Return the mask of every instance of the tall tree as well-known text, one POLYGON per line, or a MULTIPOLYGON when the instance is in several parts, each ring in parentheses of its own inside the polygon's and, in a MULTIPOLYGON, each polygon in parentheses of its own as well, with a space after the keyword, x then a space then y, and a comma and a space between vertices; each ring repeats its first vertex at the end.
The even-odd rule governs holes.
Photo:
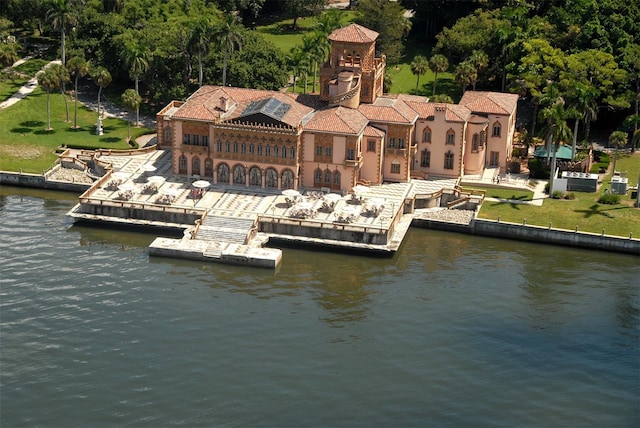
POLYGON ((62 65, 66 67, 66 30, 78 22, 78 15, 82 5, 80 0, 51 0, 49 9, 48 9, 46 17, 47 21, 50 22, 54 30, 60 31, 61 43, 61 55, 62 65))
POLYGON ((462 88, 463 93, 469 85, 474 85, 477 80, 478 74, 477 70, 471 62, 467 61, 463 61, 455 68, 454 73, 454 80, 460 84, 462 88))
POLYGON ((324 6, 324 0, 283 0, 283 4, 285 11, 289 17, 293 19, 292 26, 294 30, 297 29, 297 22, 298 18, 303 17, 317 15, 321 11, 324 6))
POLYGON ((70 122, 69 117, 69 112, 67 100, 64 88, 65 83, 70 82, 70 77, 67 68, 57 63, 53 63, 48 66, 48 71, 55 74, 57 83, 65 104, 66 118, 66 123, 70 122))
POLYGON ((50 110, 50 92, 58 88, 60 83, 58 74, 49 67, 46 67, 45 69, 39 72, 36 76, 38 84, 46 91, 47 95, 47 126, 46 130, 50 132, 53 128, 51 127, 50 110))
POLYGON ((540 113, 542 118, 546 120, 546 126, 542 130, 545 140, 550 142, 548 152, 552 153, 551 169, 549 187, 551 193, 553 190, 553 182, 555 178, 555 170, 557 150, 562 141, 568 141, 572 139, 572 132, 566 121, 571 118, 571 114, 565 110, 564 100, 560 97, 550 106, 544 108, 540 113))
POLYGON ((433 90, 432 95, 436 95, 436 85, 439 72, 440 73, 446 72, 449 67, 449 63, 447 57, 441 54, 435 54, 430 58, 429 63, 429 68, 434 74, 433 90))
POLYGON ((19 45, 18 43, 13 43, 10 42, 6 43, 0 43, 0 66, 4 67, 6 66, 10 66, 14 63, 19 59, 18 51, 19 45))
POLYGON ((376 48, 377 52, 386 54, 387 58, 387 63, 398 63, 402 57, 403 41, 409 33, 411 26, 411 22, 404 16, 405 10, 399 2, 394 2, 386 0, 361 0, 358 5, 358 11, 361 15, 355 22, 379 33, 376 43, 376 48))
POLYGON ((426 73, 429 69, 429 64, 427 58, 421 55, 417 55, 411 63, 410 66, 412 73, 417 76, 416 88, 415 92, 418 94, 420 76, 426 73))
POLYGON ((323 34, 319 32, 314 32, 303 35, 302 40, 303 44, 302 49, 308 56, 309 64, 308 63, 309 69, 313 70, 312 94, 316 92, 316 86, 318 66, 319 62, 323 61, 327 51, 325 50, 326 45, 324 40, 326 40, 323 34))
POLYGON ((224 22, 219 26, 215 35, 218 42, 223 52, 223 68, 222 85, 226 87, 226 78, 228 55, 236 49, 236 48, 241 49, 243 40, 242 31, 242 26, 234 14, 229 13, 225 15, 224 22))
POLYGON ((468 60, 474 67, 477 73, 477 78, 473 82, 473 89, 475 92, 476 88, 477 79, 488 66, 489 64, 489 57, 484 51, 480 50, 474 50, 470 56, 468 60))
MULTIPOLYGON (((622 51, 623 55, 622 60, 622 67, 626 70, 629 75, 629 80, 632 87, 630 93, 630 100, 632 104, 634 113, 632 114, 638 120, 632 120, 633 130, 632 136, 638 133, 640 122, 640 44, 634 43, 626 46, 622 51)), ((632 151, 635 151, 635 143, 632 146, 632 151)))
MULTIPOLYGON (((149 60, 150 54, 148 49, 143 44, 134 42, 126 46, 124 53, 124 60, 126 65, 129 69, 130 74, 133 76, 135 84, 135 90, 138 95, 140 95, 139 88, 139 80, 140 76, 149 70, 149 60)), ((136 127, 139 122, 139 107, 136 111, 136 127)))
POLYGON ((565 57, 562 51, 554 47, 546 40, 538 38, 524 40, 520 45, 523 55, 521 58, 516 73, 510 75, 511 79, 514 83, 511 90, 523 96, 530 95, 533 106, 532 124, 529 134, 534 137, 535 133, 539 107, 544 88, 552 81, 558 82, 560 73, 566 68, 566 62, 565 57))
POLYGON ((203 61, 205 56, 209 53, 211 46, 211 37, 213 26, 210 17, 203 16, 195 22, 191 30, 191 31, 188 43, 190 51, 195 52, 198 62, 198 68, 199 72, 198 77, 198 84, 200 88, 203 84, 203 61))
POLYGON ((296 92, 298 78, 307 73, 308 61, 306 52, 302 48, 301 46, 295 46, 291 48, 290 53, 288 57, 291 68, 292 66, 293 80, 293 92, 296 92))
POLYGON ((611 145, 614 146, 614 154, 613 171, 616 172, 616 167, 618 150, 626 145, 627 141, 627 135, 625 132, 616 130, 612 132, 609 137, 608 140, 611 145))
MULTIPOLYGON (((129 112, 138 112, 142 99, 138 93, 133 89, 126 89, 122 95, 122 100, 125 107, 129 112)), ((128 140, 132 139, 130 130, 131 122, 129 119, 128 124, 128 140)), ((136 115, 136 126, 138 123, 138 118, 136 115)))
POLYGON ((110 84, 112 80, 112 77, 108 70, 104 67, 100 66, 93 69, 90 73, 91 77, 94 81, 99 87, 98 95, 97 99, 98 105, 98 119, 100 119, 102 115, 101 102, 101 98, 102 90, 110 84))
MULTIPOLYGON (((587 84, 573 81, 572 79, 564 83, 569 83, 568 92, 568 103, 570 107, 579 113, 575 117, 573 133, 572 152, 572 159, 574 159, 576 151, 578 134, 578 126, 581 119, 586 124, 597 119, 598 111, 597 99, 598 93, 596 89, 587 84)), ((589 134, 585 131, 585 140, 588 140, 589 134)), ((586 125, 585 129, 590 129, 586 125)))
POLYGON ((67 69, 71 75, 74 79, 74 123, 73 128, 76 129, 78 128, 77 121, 77 110, 78 88, 78 84, 79 78, 86 76, 89 72, 90 66, 88 62, 82 57, 77 56, 71 58, 67 63, 67 69))

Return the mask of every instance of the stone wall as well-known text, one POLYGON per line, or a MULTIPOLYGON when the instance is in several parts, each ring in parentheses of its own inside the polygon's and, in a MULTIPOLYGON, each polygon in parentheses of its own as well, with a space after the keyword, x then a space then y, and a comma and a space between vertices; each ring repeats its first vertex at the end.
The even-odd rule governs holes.
POLYGON ((575 247, 640 255, 640 240, 637 239, 559 229, 505 222, 501 222, 481 219, 475 219, 468 225, 450 223, 431 219, 424 219, 414 218, 412 225, 425 228, 509 239, 575 247))

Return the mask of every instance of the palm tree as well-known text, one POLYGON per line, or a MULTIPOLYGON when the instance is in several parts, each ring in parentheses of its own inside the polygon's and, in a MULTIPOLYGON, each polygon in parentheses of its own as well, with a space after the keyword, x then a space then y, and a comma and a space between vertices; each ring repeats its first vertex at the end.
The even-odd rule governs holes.
POLYGON ((463 94, 468 86, 473 84, 474 86, 478 76, 476 68, 468 61, 463 61, 458 65, 454 71, 454 77, 455 81, 459 83, 462 87, 463 94))
POLYGON ((476 91, 476 85, 478 74, 485 70, 489 63, 489 57, 484 51, 480 50, 474 50, 469 58, 469 60, 476 70, 476 80, 473 81, 473 90, 476 91))
POLYGON ((19 45, 18 43, 0 43, 0 66, 10 66, 14 63, 19 59, 18 51, 19 45))
POLYGON ((70 78, 68 70, 63 65, 56 63, 52 63, 48 68, 50 72, 56 75, 56 80, 61 93, 65 104, 66 116, 66 123, 70 122, 69 117, 69 111, 66 97, 64 87, 65 83, 69 82, 70 78))
POLYGON ((198 60, 199 73, 198 84, 200 88, 203 84, 203 63, 204 57, 209 53, 211 45, 211 33, 212 27, 210 19, 206 17, 203 17, 195 23, 191 31, 188 42, 189 50, 195 52, 198 60))
POLYGON ((421 75, 426 73, 429 69, 429 64, 427 58, 421 55, 417 55, 411 63, 410 67, 413 74, 417 75, 416 89, 415 91, 418 95, 419 81, 421 75))
POLYGON ((571 118, 571 114, 565 110, 565 101, 559 96, 555 102, 542 110, 540 114, 547 121, 543 133, 545 140, 549 142, 549 146, 552 146, 551 153, 552 153, 551 168, 549 186, 550 194, 553 190, 553 181, 555 177, 555 167, 557 150, 562 141, 568 141, 572 139, 572 132, 566 121, 571 118))
MULTIPOLYGON (((574 159, 576 150, 579 124, 580 120, 586 121, 589 120, 594 120, 597 116, 597 104, 593 102, 597 99, 597 89, 579 82, 576 82, 571 85, 570 96, 570 105, 572 109, 578 112, 578 113, 575 117, 573 132, 572 153, 572 159, 574 159)), ((585 140, 589 137, 585 136, 585 140)))
POLYGON ((51 127, 50 112, 50 92, 58 88, 60 84, 58 79, 58 74, 51 70, 49 66, 43 70, 39 72, 36 76, 38 84, 46 91, 47 95, 47 126, 46 130, 50 131, 54 129, 51 127))
MULTIPOLYGON (((122 95, 122 100, 124 104, 128 111, 133 112, 138 112, 142 99, 138 93, 133 89, 126 89, 122 95)), ((130 131, 131 121, 128 121, 128 136, 127 140, 129 141, 131 139, 131 135, 130 131)), ((136 122, 138 119, 136 116, 136 122)))
POLYGON ((62 65, 66 66, 65 50, 66 48, 66 29, 76 24, 78 19, 78 12, 80 9, 80 5, 78 0, 51 0, 51 5, 46 14, 46 20, 51 23, 54 30, 59 30, 61 35, 61 55, 62 65))
POLYGON ((80 77, 84 77, 89 73, 90 65, 83 57, 73 57, 68 61, 67 66, 67 70, 69 71, 70 75, 74 76, 74 123, 73 128, 76 129, 78 128, 77 123, 77 110, 78 88, 78 81, 80 77))
POLYGON ((315 93, 316 89, 317 72, 318 68, 318 62, 322 61, 326 53, 325 46, 325 38, 321 33, 315 32, 313 33, 309 33, 303 36, 302 40, 303 44, 302 49, 307 55, 309 63, 309 68, 313 70, 312 93, 315 93))
MULTIPOLYGON (((135 91, 139 96, 139 79, 140 75, 146 73, 149 68, 149 50, 145 47, 138 43, 134 43, 127 46, 124 55, 125 63, 129 69, 134 78, 135 86, 135 91)), ((139 121, 139 110, 136 110, 136 126, 139 121)))
POLYGON ((101 93, 103 88, 107 86, 111 83, 112 77, 108 70, 104 67, 101 66, 94 69, 91 73, 91 77, 96 83, 99 87, 98 96, 98 132, 101 133, 101 93))
POLYGON ((436 91, 436 86, 438 74, 442 72, 446 72, 449 67, 449 64, 447 59, 444 55, 440 54, 434 54, 429 61, 429 68, 434 74, 433 90, 432 95, 435 95, 436 91))
POLYGON ((242 27, 237 18, 234 14, 228 12, 223 22, 218 28, 216 34, 216 38, 224 54, 223 59, 223 68, 222 85, 226 87, 226 80, 227 62, 229 53, 234 51, 236 47, 241 50, 243 38, 242 35, 242 27))
POLYGON ((295 46, 290 50, 289 60, 292 68, 293 76, 293 92, 296 93, 296 86, 298 77, 302 75, 307 73, 307 58, 305 53, 300 46, 295 46))
POLYGON ((616 172, 616 166, 618 149, 624 147, 627 142, 627 134, 622 131, 613 131, 610 135, 608 140, 610 144, 614 146, 614 156, 613 171, 616 172))

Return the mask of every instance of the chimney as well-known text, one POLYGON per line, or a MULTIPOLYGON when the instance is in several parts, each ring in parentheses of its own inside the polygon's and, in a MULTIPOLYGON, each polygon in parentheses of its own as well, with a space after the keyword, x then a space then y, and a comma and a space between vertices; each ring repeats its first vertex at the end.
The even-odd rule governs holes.
POLYGON ((229 100, 225 97, 224 96, 220 98, 220 108, 223 112, 227 112, 229 108, 229 100))

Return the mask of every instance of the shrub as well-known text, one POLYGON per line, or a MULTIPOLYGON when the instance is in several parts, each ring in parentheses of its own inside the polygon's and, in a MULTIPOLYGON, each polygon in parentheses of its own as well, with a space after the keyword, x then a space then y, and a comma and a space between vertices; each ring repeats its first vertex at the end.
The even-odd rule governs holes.
POLYGON ((571 192, 567 193, 566 193, 564 197, 565 199, 572 200, 576 199, 576 197, 575 193, 571 192))
POLYGON ((606 193, 602 195, 601 195, 599 199, 598 198, 598 203, 611 205, 615 205, 620 203, 620 195, 611 193, 606 193))
POLYGON ((564 193, 561 191, 554 191, 552 195, 552 198, 555 199, 563 199, 564 197, 564 193))

